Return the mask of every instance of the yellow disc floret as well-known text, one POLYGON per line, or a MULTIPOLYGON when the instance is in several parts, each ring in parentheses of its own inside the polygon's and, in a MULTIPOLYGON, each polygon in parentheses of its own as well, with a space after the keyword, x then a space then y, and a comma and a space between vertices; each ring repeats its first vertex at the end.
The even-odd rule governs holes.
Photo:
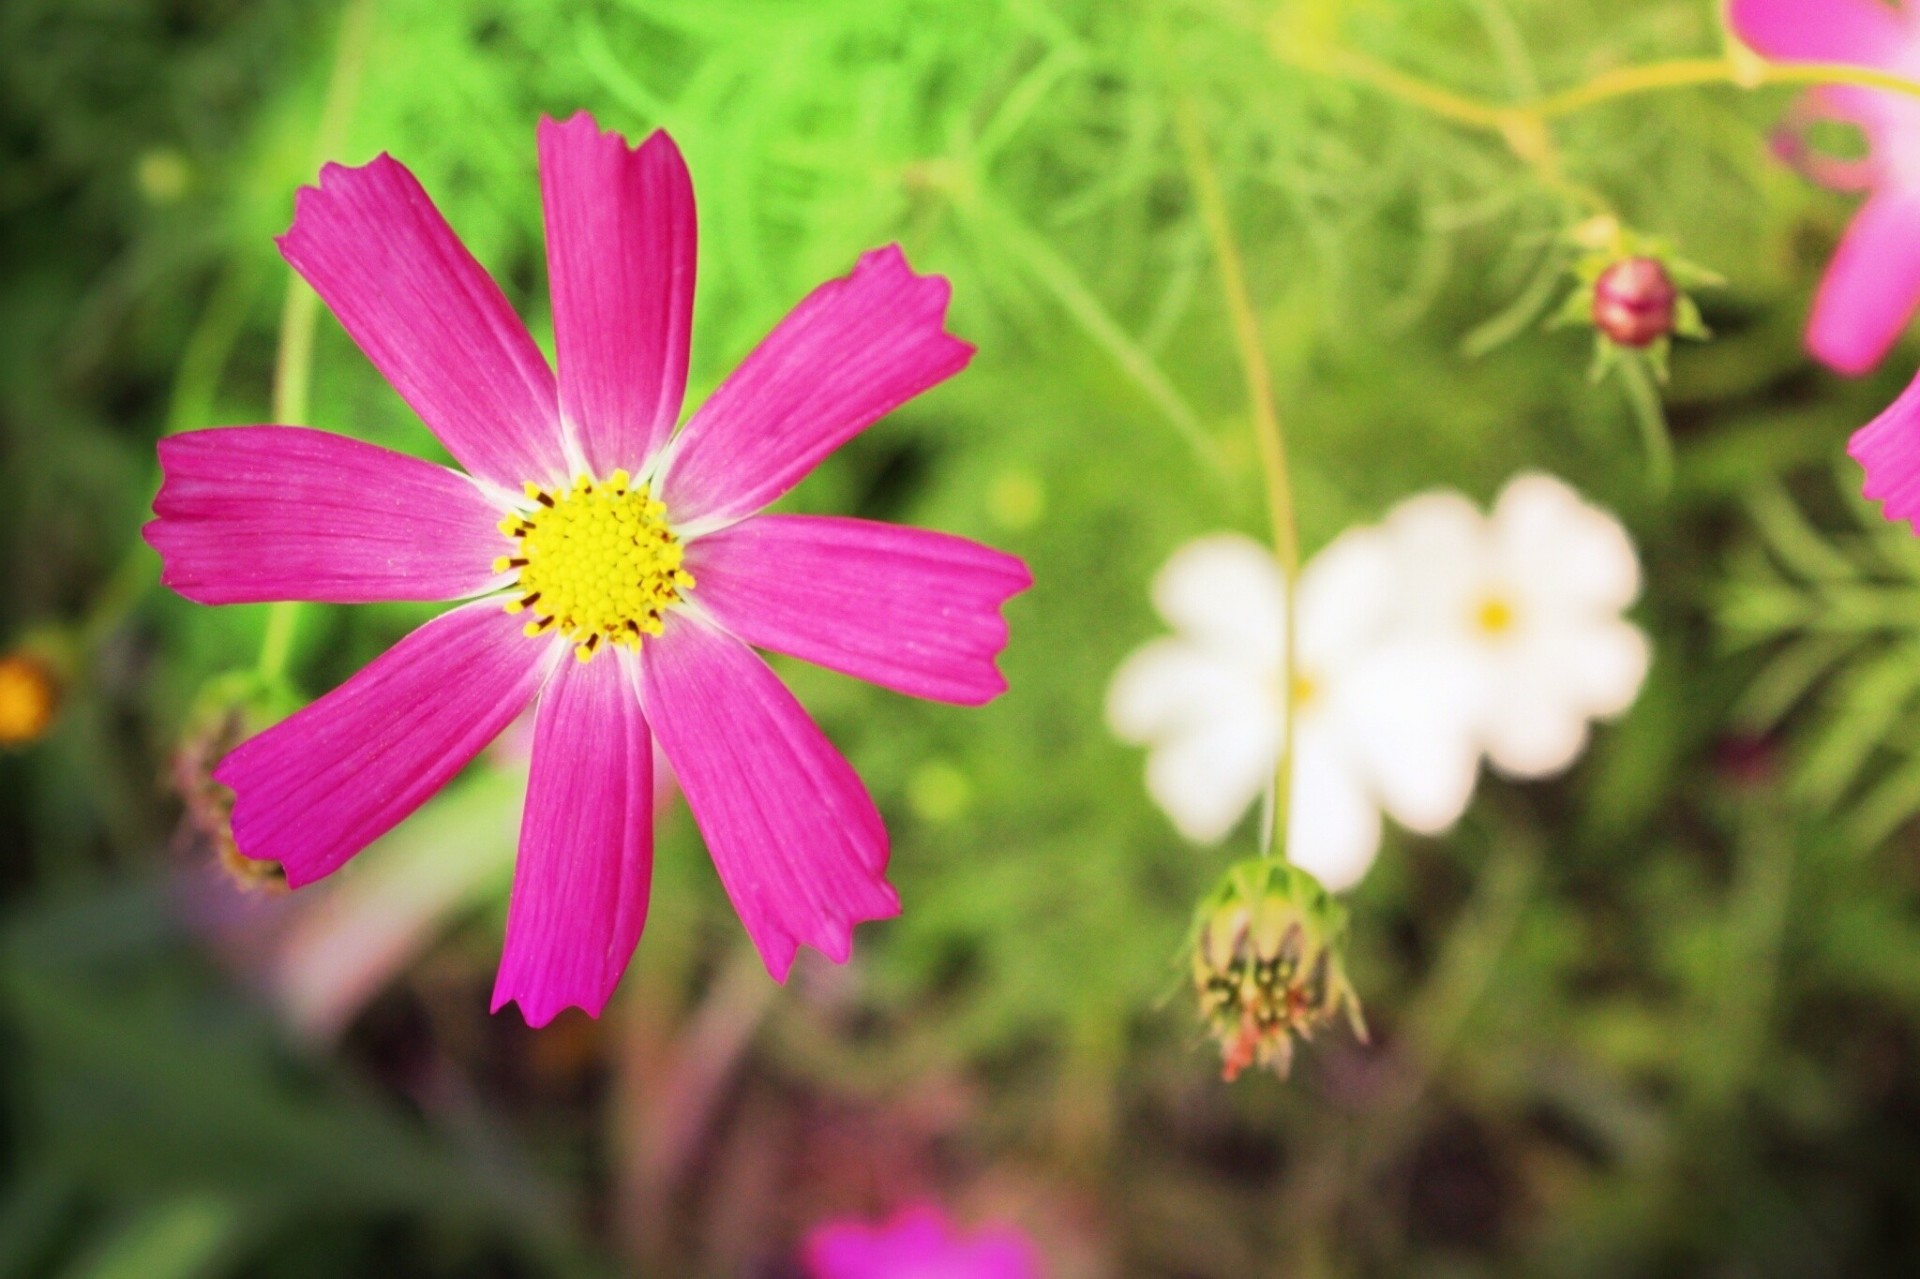
POLYGON ((603 645, 639 646, 643 637, 662 633, 662 612, 696 584, 682 565, 684 549, 667 522, 664 504, 652 498, 646 486, 631 489, 628 473, 618 470, 604 482, 581 476, 569 489, 550 491, 530 482, 524 487, 533 509, 511 513, 499 528, 519 544, 514 552, 495 561, 495 572, 519 570, 515 596, 506 606, 509 612, 529 611, 533 618, 524 628, 529 637, 555 630, 575 642, 576 655, 584 663, 603 645))

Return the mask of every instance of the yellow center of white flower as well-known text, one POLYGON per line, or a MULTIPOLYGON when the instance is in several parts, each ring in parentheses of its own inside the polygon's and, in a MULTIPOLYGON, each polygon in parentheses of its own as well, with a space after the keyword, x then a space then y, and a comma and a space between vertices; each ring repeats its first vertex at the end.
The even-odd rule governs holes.
POLYGON ((638 648, 643 637, 662 634, 662 614, 696 584, 682 566, 684 549, 668 523, 664 505, 651 497, 647 487, 629 488, 630 476, 619 470, 605 481, 577 478, 571 488, 550 491, 530 482, 524 487, 535 508, 511 513, 498 527, 519 544, 514 553, 494 561, 496 573, 517 569, 516 596, 505 605, 508 613, 529 612, 534 616, 523 629, 531 637, 553 629, 575 642, 575 655, 584 663, 602 646, 623 645, 638 648))
POLYGON ((1499 637, 1512 629, 1518 619, 1513 604, 1498 596, 1490 596, 1482 601, 1476 610, 1474 619, 1476 627, 1484 634, 1490 637, 1499 637))

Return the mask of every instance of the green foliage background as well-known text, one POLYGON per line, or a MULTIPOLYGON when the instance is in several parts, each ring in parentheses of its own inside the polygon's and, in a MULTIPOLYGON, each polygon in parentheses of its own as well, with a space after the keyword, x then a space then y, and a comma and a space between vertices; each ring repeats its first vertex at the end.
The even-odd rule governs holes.
MULTIPOLYGON (((771 1000, 735 975, 743 943, 684 811, 666 819, 648 934, 608 1020, 533 1033, 485 1014, 517 798, 495 770, 465 778, 412 842, 366 855, 461 882, 428 947, 337 1039, 291 1035, 247 968, 207 943, 205 858, 177 850, 166 767, 208 681, 256 664, 265 610, 197 608, 162 591, 139 539, 162 432, 268 419, 287 272, 272 248, 314 154, 343 11, 289 0, 13 0, 0 11, 0 428, 9 498, 0 638, 53 633, 77 655, 65 713, 50 739, 1 759, 0 1275, 785 1274, 794 1238, 823 1212, 879 1210, 904 1183, 1028 1223, 1062 1275, 1910 1273, 1920 1262, 1920 859, 1920 552, 1854 500, 1842 442, 1905 384, 1912 343, 1860 384, 1812 369, 1798 343, 1810 289, 1850 207, 1772 164, 1764 141, 1787 96, 1716 89, 1623 100, 1556 127, 1569 174, 1731 281, 1702 298, 1715 341, 1677 353, 1667 403, 1680 457, 1675 485, 1656 487, 1619 388, 1585 381, 1586 341, 1535 322, 1559 297, 1572 205, 1496 137, 1462 130, 1315 67, 1331 41, 1462 91, 1515 100, 1627 63, 1721 48, 1710 0, 837 0, 377 0, 337 159, 402 158, 549 343, 532 125, 583 107, 630 136, 671 128, 695 172, 702 233, 693 395, 707 391, 797 297, 885 239, 955 282, 954 328, 982 348, 965 377, 901 411, 820 469, 791 505, 930 524, 1025 555, 1038 584, 1011 607, 1010 696, 979 712, 919 704, 791 663, 781 668, 868 781, 892 828, 903 917, 863 929, 852 970, 811 963, 771 1000), (1561 781, 1522 788, 1491 780, 1449 839, 1394 838, 1351 903, 1375 1046, 1317 1045, 1294 1080, 1219 1085, 1172 965, 1191 906, 1233 851, 1186 848, 1144 798, 1139 759, 1101 726, 1106 678, 1154 630, 1146 583, 1172 547, 1223 525, 1260 533, 1261 489, 1225 307, 1171 118, 1191 100, 1217 157, 1287 422, 1308 549, 1429 485, 1488 497, 1518 469, 1547 468, 1627 519, 1644 554, 1656 667, 1638 706, 1561 781), (668 1159, 658 1129, 685 1102, 703 1117, 688 1154, 668 1159)), ((432 457, 436 446, 330 319, 320 321, 307 422, 432 457)), ((387 606, 303 611, 289 670, 299 696, 328 690, 423 614, 387 606)), ((228 893, 221 917, 280 907, 228 893)))

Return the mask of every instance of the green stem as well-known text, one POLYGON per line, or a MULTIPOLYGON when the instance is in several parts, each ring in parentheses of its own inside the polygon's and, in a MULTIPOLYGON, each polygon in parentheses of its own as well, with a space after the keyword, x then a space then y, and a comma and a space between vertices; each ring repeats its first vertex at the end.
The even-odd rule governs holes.
POLYGON ((1467 127, 1500 134, 1524 154, 1549 122, 1602 104, 1648 93, 1699 87, 1728 86, 1749 89, 1772 86, 1845 85, 1882 90, 1920 98, 1920 81, 1872 68, 1838 63, 1771 63, 1725 56, 1674 59, 1605 71, 1576 86, 1511 104, 1456 92, 1349 49, 1328 51, 1323 66, 1301 61, 1289 51, 1275 50, 1289 62, 1372 88, 1434 116, 1467 127))
POLYGON ((1628 352, 1617 364, 1630 408, 1640 431, 1648 460, 1650 481, 1657 492, 1665 493, 1670 490, 1674 481, 1675 457, 1671 433, 1658 390, 1643 356, 1628 352))
MULTIPOLYGON (((282 424, 298 424, 308 417, 314 340, 318 315, 318 296, 296 276, 291 281, 283 305, 273 381, 272 421, 282 424)), ((316 166, 340 149, 366 57, 372 25, 373 0, 347 0, 341 19, 334 60, 314 144, 316 166)), ((257 663, 258 674, 267 682, 276 682, 285 676, 298 628, 302 606, 296 602, 278 602, 269 607, 257 663)))
POLYGON ((1276 769, 1270 848, 1279 848, 1284 859, 1292 796, 1296 675, 1295 592, 1300 572, 1298 534, 1283 429, 1276 407, 1272 376, 1226 201, 1197 110, 1190 96, 1176 93, 1174 119, 1196 197, 1217 262, 1235 340, 1264 476, 1274 549, 1283 577, 1284 636, 1283 683, 1287 708, 1276 769))

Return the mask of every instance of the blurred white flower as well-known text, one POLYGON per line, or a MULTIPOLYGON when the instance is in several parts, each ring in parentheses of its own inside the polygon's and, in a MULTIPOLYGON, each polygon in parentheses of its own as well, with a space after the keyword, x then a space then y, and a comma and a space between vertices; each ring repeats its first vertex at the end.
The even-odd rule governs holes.
POLYGON ((1477 760, 1471 737, 1472 685, 1465 672, 1446 669, 1447 652, 1399 641, 1389 632, 1393 597, 1390 546, 1376 530, 1355 530, 1338 539, 1306 567, 1299 586, 1298 653, 1292 690, 1284 686, 1284 585, 1272 555, 1252 539, 1230 534, 1205 537, 1177 551, 1154 582, 1155 606, 1176 632, 1135 652, 1115 675, 1108 701, 1109 721, 1119 737, 1151 747, 1147 769, 1148 791, 1187 837, 1206 843, 1223 838, 1269 786, 1278 763, 1288 702, 1298 704, 1287 855, 1334 891, 1353 885, 1370 866, 1381 838, 1381 807, 1415 830, 1438 831, 1456 820, 1471 794, 1477 760))
POLYGON ((1489 518, 1458 493, 1434 492, 1400 503, 1382 525, 1349 530, 1307 564, 1298 586, 1294 686, 1285 687, 1284 589, 1277 563, 1261 544, 1235 533, 1204 537, 1176 551, 1154 581, 1153 602, 1175 632, 1136 651, 1116 673, 1108 697, 1108 720, 1119 737, 1149 747, 1146 787, 1182 834, 1202 843, 1223 839, 1273 781, 1290 701, 1297 709, 1287 856, 1336 892, 1359 881, 1378 852, 1382 811, 1413 831, 1436 835, 1453 825, 1470 800, 1483 750, 1503 773, 1537 778, 1568 766, 1584 746, 1589 720, 1621 714, 1635 698, 1648 666, 1647 638, 1619 615, 1637 596, 1640 569, 1619 522, 1549 476, 1529 474, 1509 482, 1489 518))
POLYGON ((1622 715, 1637 696, 1650 662, 1647 636, 1620 615, 1638 596, 1641 576, 1635 550, 1619 522, 1555 478, 1531 472, 1510 480, 1487 517, 1457 493, 1433 492, 1401 502, 1383 522, 1401 582, 1399 628, 1434 648, 1453 651, 1449 663, 1471 669, 1477 690, 1476 741, 1496 769, 1519 778, 1544 777, 1567 768, 1586 746, 1589 721, 1622 715))

